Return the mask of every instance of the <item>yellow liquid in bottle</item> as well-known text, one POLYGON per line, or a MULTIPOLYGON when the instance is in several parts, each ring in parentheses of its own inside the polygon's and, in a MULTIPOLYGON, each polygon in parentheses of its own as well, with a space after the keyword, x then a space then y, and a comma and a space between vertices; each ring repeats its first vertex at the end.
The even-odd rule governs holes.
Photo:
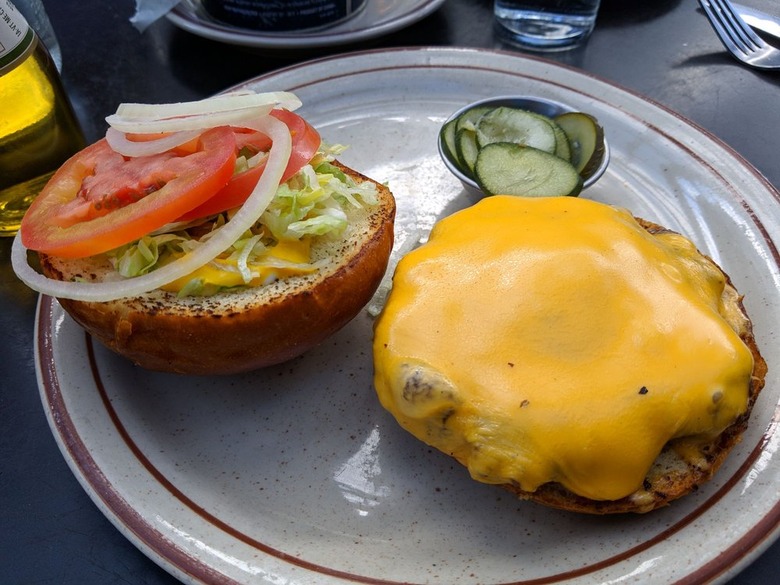
POLYGON ((62 87, 53 61, 41 43, 36 41, 37 45, 22 63, 0 77, 0 177, 0 236, 11 236, 16 233, 27 208, 59 166, 73 154, 84 146, 84 138, 67 97, 62 87))

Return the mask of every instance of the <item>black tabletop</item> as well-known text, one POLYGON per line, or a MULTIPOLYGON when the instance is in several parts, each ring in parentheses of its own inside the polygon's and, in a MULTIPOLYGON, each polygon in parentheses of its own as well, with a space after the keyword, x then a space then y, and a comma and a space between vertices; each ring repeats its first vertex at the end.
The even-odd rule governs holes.
MULTIPOLYGON (((0 375, 0 582, 16 584, 171 584, 177 581, 143 554, 110 523, 87 496, 60 453, 45 418, 36 386, 33 351, 34 321, 37 296, 17 280, 10 267, 10 239, 0 240, 0 330, 5 338, 0 375)), ((96 2, 46 0, 45 4, 62 48, 64 83, 90 142, 105 133, 105 119, 121 101, 160 102, 201 98, 242 81, 303 60, 348 50, 408 46, 460 46, 507 49, 497 44, 492 27, 492 0, 448 0, 435 13, 403 30, 359 45, 286 54, 259 53, 194 36, 163 18, 141 34, 128 22, 136 4, 131 0, 96 2)), ((656 0, 641 2, 603 0, 597 28, 585 48, 547 56, 639 93, 675 111, 723 140, 766 176, 775 186, 780 186, 780 73, 764 73, 746 68, 726 54, 694 0, 656 0)), ((773 545, 731 581, 736 584, 777 583, 780 572, 780 543, 773 545)), ((750 5, 780 14, 780 8, 774 0, 743 0, 750 5)))

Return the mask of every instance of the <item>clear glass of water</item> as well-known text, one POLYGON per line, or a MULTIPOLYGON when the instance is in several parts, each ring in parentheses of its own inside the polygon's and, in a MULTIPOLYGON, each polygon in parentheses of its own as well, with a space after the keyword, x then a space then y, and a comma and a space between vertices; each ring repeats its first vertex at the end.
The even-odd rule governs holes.
POLYGON ((583 43, 593 31, 601 0, 494 0, 494 15, 499 36, 505 41, 526 49, 540 51, 550 51, 570 49, 583 43))

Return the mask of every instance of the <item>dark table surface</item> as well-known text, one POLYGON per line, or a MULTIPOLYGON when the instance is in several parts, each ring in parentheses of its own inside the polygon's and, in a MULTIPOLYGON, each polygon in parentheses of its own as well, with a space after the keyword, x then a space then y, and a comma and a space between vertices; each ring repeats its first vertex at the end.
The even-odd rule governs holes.
MULTIPOLYGON (((0 240, 0 329, 5 337, 0 378, 0 582, 15 584, 160 584, 177 582, 121 535, 91 501, 69 469, 49 430, 38 394, 34 370, 33 327, 37 295, 18 282, 9 265, 10 240, 0 240)), ((497 44, 492 27, 491 0, 447 0, 438 11, 418 23, 367 44, 294 55, 258 54, 191 35, 162 19, 141 34, 128 22, 134 11, 134 1, 86 2, 48 0, 44 1, 62 48, 64 82, 89 141, 98 139, 105 131, 104 119, 121 101, 160 102, 201 98, 252 77, 304 60, 340 51, 403 46, 461 46, 506 49, 497 44)), ((641 2, 604 0, 596 31, 585 48, 571 52, 551 54, 549 58, 577 67, 645 96, 673 110, 722 139, 780 188, 780 73, 763 73, 743 67, 726 54, 694 0, 656 0, 641 2)), ((777 583, 780 572, 780 544, 775 543, 732 581, 736 584, 777 583)), ((743 0, 753 6, 780 13, 776 0, 743 0)))

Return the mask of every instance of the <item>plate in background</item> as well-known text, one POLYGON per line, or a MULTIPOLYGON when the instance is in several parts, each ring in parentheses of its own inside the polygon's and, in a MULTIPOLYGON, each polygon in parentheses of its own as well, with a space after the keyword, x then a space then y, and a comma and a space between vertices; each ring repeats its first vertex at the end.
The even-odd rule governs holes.
POLYGON ((445 0, 369 0, 357 15, 331 27, 310 31, 276 33, 246 29, 217 21, 206 13, 199 0, 182 0, 168 13, 167 18, 178 27, 202 37, 230 44, 262 49, 295 50, 339 46, 373 39, 397 31, 418 21, 433 13, 445 0))

